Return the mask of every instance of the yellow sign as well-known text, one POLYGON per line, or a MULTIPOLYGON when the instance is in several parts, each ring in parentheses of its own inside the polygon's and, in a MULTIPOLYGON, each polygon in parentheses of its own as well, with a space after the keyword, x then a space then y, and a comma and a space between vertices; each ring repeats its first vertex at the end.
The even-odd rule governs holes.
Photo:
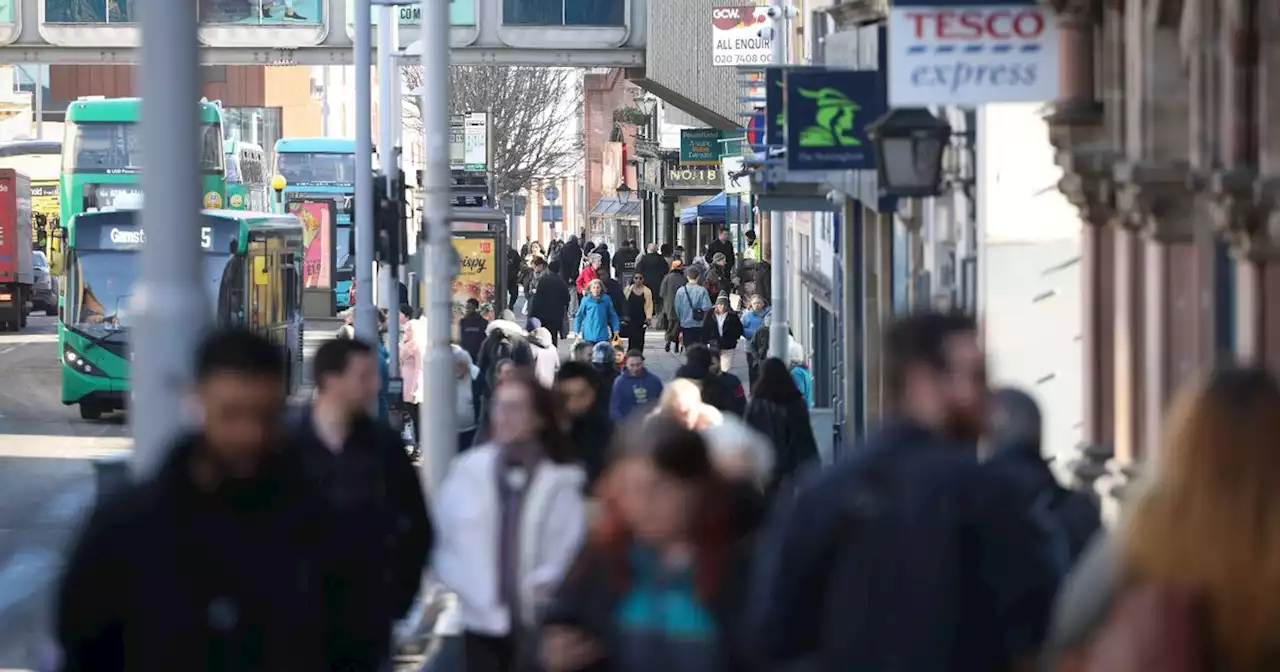
POLYGON ((203 199, 204 207, 213 209, 216 208, 220 208, 222 204, 222 198, 220 194, 214 191, 210 191, 205 194, 203 199))
POLYGON ((453 237, 452 242, 460 261, 460 269, 452 284, 451 296, 454 318, 457 319, 464 314, 467 301, 474 298, 479 302, 481 315, 492 321, 498 312, 495 308, 495 304, 498 299, 496 270, 498 261, 496 241, 492 238, 469 238, 453 237))
POLYGON ((253 257, 253 272, 254 284, 260 286, 264 286, 268 284, 269 278, 267 271, 266 256, 253 257))
POLYGON ((60 216, 60 203, 58 185, 58 181, 32 181, 31 186, 31 208, 33 212, 43 214, 48 218, 55 219, 60 216))
POLYGON ((244 204, 244 199, 242 195, 238 194, 235 194, 230 197, 229 201, 232 208, 241 208, 244 204))

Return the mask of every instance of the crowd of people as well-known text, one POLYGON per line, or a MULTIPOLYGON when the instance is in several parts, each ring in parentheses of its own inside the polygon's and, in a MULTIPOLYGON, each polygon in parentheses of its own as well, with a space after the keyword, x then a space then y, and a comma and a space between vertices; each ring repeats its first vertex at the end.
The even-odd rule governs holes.
MULTIPOLYGON (((601 250, 584 251, 576 299, 560 271, 572 238, 551 263, 532 263, 557 279, 526 290, 531 308, 548 286, 559 289, 581 337, 562 362, 554 345, 570 314, 485 320, 470 306, 455 346, 457 454, 428 510, 416 471, 391 424, 368 411, 380 391, 377 346, 350 338, 327 342, 314 357, 315 397, 303 409, 286 408, 282 354, 270 342, 244 331, 218 331, 199 348, 196 391, 202 425, 175 443, 160 469, 97 508, 68 559, 58 602, 57 634, 67 670, 384 670, 390 658, 392 624, 409 610, 425 571, 456 596, 463 628, 463 672, 873 670, 1265 671, 1275 659, 1270 574, 1271 439, 1280 429, 1280 384, 1263 369, 1225 367, 1188 389, 1170 414, 1160 461, 1112 533, 1104 532, 1096 498, 1060 485, 1041 449, 1039 408, 1025 392, 989 389, 977 324, 969 315, 923 312, 904 317, 882 337, 887 417, 833 460, 821 460, 811 421, 812 381, 793 348, 776 354, 748 346, 750 381, 729 371, 739 341, 755 342, 769 327, 767 302, 754 291, 741 316, 706 284, 734 260, 716 249, 705 271, 672 262, 663 273, 636 270, 630 290, 613 304, 601 250), (631 346, 620 359, 612 341, 634 304, 647 320, 667 309, 676 317, 684 363, 670 382, 648 370, 643 349, 631 346)), ((401 312, 407 345, 422 334, 408 309, 401 312)), ((422 433, 424 449, 443 439, 422 433)))

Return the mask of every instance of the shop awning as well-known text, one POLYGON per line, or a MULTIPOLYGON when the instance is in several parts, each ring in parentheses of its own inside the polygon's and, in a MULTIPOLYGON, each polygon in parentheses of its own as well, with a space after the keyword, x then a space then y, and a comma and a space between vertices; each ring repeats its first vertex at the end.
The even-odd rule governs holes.
POLYGON ((680 219, 681 224, 692 223, 699 218, 706 222, 724 222, 726 216, 728 199, 725 192, 722 192, 702 203, 681 210, 680 219))
POLYGON ((604 196, 599 199, 590 212, 590 218, 597 218, 628 219, 637 220, 641 218, 641 202, 633 200, 623 202, 616 196, 604 196))

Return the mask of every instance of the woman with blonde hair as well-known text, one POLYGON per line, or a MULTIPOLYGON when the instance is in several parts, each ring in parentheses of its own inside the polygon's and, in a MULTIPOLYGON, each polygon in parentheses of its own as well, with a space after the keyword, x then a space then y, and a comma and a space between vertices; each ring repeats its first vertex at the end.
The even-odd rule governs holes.
POLYGON ((590 343, 609 342, 613 334, 620 330, 620 320, 617 307, 605 292, 604 285, 600 279, 593 279, 586 285, 587 291, 580 301, 578 311, 574 319, 573 329, 583 341, 590 343))
POLYGON ((1148 464, 1153 469, 1113 535, 1092 547, 1060 594, 1048 648, 1055 669, 1135 669, 1117 661, 1136 655, 1159 658, 1145 669, 1177 669, 1178 664, 1228 672, 1249 672, 1280 669, 1280 489, 1275 485, 1280 476, 1280 386, 1270 373, 1260 368, 1233 367, 1216 370, 1195 386, 1183 390, 1166 419, 1160 453, 1148 464), (1157 642, 1135 636, 1138 627, 1149 632, 1181 630, 1179 641, 1157 642), (1207 661, 1182 660, 1205 654, 1207 661))

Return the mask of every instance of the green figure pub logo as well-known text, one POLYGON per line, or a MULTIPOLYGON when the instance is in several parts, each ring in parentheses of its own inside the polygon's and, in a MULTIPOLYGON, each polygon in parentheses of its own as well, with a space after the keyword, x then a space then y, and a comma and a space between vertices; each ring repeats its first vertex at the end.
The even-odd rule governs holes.
MULTIPOLYGON (((799 140, 800 147, 810 148, 859 147, 863 144, 855 135, 854 125, 856 116, 861 108, 857 103, 849 99, 846 94, 835 88, 826 87, 815 91, 802 88, 796 89, 803 97, 816 101, 816 109, 813 123, 802 130, 799 140)), ((780 119, 780 124, 785 124, 785 119, 780 119)))

